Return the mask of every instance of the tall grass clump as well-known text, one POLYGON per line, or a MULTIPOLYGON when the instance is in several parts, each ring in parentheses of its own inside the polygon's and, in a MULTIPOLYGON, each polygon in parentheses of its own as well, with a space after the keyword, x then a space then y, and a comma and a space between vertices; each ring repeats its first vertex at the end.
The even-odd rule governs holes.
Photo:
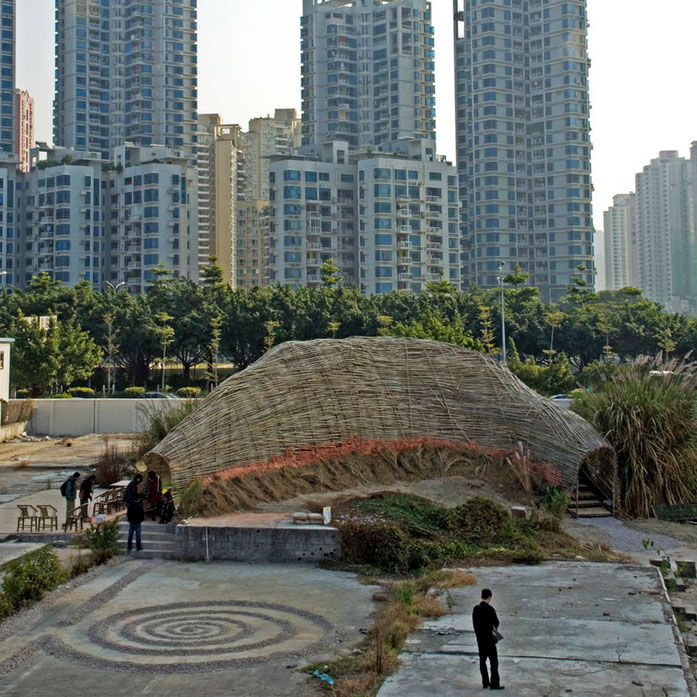
POLYGON ((143 432, 138 435, 137 442, 137 456, 141 457, 151 450, 164 439, 166 435, 183 421, 186 417, 192 413, 196 406, 196 402, 192 400, 183 401, 180 406, 172 410, 165 408, 154 408, 147 414, 147 422, 143 432))
POLYGON ((694 502, 697 486, 697 363, 675 362, 664 363, 653 359, 637 359, 620 370, 596 392, 582 391, 574 396, 574 409, 598 429, 611 443, 617 452, 620 490, 620 504, 623 514, 636 517, 648 517, 656 504, 676 504, 694 502))

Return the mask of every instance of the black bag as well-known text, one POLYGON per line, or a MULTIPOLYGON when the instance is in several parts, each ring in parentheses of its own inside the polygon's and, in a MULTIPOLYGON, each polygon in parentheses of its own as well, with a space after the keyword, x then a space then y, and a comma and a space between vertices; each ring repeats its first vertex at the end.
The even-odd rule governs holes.
POLYGON ((65 481, 64 481, 60 488, 60 492, 63 497, 66 497, 68 483, 69 479, 65 481))
POLYGON ((495 644, 504 639, 503 635, 496 628, 492 628, 492 632, 495 644))

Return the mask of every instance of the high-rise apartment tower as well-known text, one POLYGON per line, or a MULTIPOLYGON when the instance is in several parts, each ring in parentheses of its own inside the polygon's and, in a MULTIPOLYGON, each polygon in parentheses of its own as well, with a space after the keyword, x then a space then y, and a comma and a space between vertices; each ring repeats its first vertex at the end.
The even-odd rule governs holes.
POLYGON ((16 148, 19 164, 19 169, 24 172, 28 172, 30 168, 30 154, 31 150, 34 146, 34 100, 27 91, 17 89, 15 92, 15 109, 14 113, 15 123, 15 138, 16 148))
POLYGON ((507 271, 517 264, 530 275, 530 283, 539 287, 543 300, 555 302, 564 294, 579 265, 585 266, 584 279, 593 284, 593 225, 592 221, 586 0, 454 0, 456 81, 457 149, 462 222, 464 282, 486 287, 497 286, 501 261, 507 271))
POLYGON ((115 148, 127 142, 140 146, 161 145, 181 151, 186 158, 195 159, 197 119, 197 0, 150 0, 146 3, 129 0, 56 0, 56 70, 54 110, 54 140, 57 145, 98 153, 104 158, 110 158, 115 148))
POLYGON ((0 44, 0 58, 2 62, 2 72, 0 90, 0 149, 9 155, 17 153, 17 147, 15 129, 15 95, 16 73, 16 15, 15 0, 0 0, 0 18, 2 37, 0 44))
POLYGON ((639 276, 639 267, 637 249, 637 205, 636 194, 619 194, 613 197, 613 205, 604 213, 605 253, 605 272, 606 286, 608 290, 617 290, 627 287, 640 285, 639 276))
POLYGON ((333 140, 348 142, 351 149, 378 149, 400 139, 435 138, 435 78, 434 33, 431 15, 431 3, 427 0, 303 0, 303 16, 301 21, 302 77, 302 145, 311 145, 333 140))

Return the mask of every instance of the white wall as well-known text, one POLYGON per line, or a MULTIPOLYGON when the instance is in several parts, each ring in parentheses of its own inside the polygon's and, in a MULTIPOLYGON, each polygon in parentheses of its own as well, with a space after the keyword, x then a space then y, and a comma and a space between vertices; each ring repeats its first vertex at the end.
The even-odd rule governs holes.
POLYGON ((78 436, 92 434, 125 433, 140 433, 153 411, 177 409, 184 400, 148 399, 37 399, 33 400, 33 416, 27 427, 27 433, 38 435, 65 436, 63 435, 78 436))
POLYGON ((0 341, 0 353, 4 353, 2 364, 2 368, 0 370, 0 399, 5 400, 9 400, 10 376, 11 350, 12 342, 0 341))

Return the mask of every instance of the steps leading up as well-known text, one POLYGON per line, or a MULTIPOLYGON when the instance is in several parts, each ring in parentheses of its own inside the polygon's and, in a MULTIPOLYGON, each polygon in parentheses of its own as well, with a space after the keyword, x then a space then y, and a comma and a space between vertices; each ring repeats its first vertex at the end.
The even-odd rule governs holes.
POLYGON ((573 516, 579 518, 592 518, 611 517, 611 512, 604 506, 588 483, 581 480, 578 487, 578 504, 576 501, 575 493, 572 492, 570 502, 567 511, 573 516))
MULTIPOLYGON (((166 524, 160 524, 156 522, 146 521, 142 525, 142 532, 141 536, 143 549, 139 552, 135 551, 135 538, 133 542, 133 549, 131 553, 145 559, 155 558, 176 559, 176 525, 166 524)), ((119 525, 122 553, 126 554, 126 546, 129 529, 129 524, 123 520, 119 525)))

